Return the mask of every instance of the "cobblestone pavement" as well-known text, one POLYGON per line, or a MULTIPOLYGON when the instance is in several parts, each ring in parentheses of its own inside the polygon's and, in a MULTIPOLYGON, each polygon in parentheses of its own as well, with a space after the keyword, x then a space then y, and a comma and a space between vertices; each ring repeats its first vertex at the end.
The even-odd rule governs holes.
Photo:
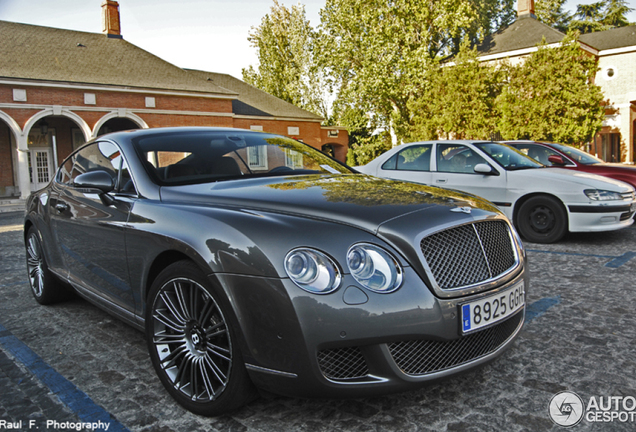
MULTIPOLYGON (((22 430, 29 430, 29 419, 40 430, 47 430, 46 420, 59 422, 48 430, 70 430, 70 423, 108 418, 111 431, 316 431, 561 431, 550 419, 547 409, 553 396, 562 391, 577 392, 586 406, 591 399, 607 404, 607 397, 623 397, 626 409, 619 403, 619 411, 636 412, 636 359, 636 297, 633 293, 636 247, 636 227, 612 233, 571 235, 556 245, 527 244, 531 285, 527 295, 528 321, 515 345, 496 361, 479 370, 406 393, 360 400, 306 400, 271 396, 257 400, 229 416, 206 418, 187 413, 167 395, 152 369, 142 334, 79 298, 49 307, 38 306, 28 290, 20 213, 0 213, 0 431, 22 420, 22 430), (45 371, 21 361, 8 342, 9 338, 38 359, 45 371), (68 390, 62 391, 50 383, 54 382, 68 390), (77 405, 77 397, 85 400, 77 405)), ((636 421, 591 422, 586 417, 572 431, 635 431, 636 421)))

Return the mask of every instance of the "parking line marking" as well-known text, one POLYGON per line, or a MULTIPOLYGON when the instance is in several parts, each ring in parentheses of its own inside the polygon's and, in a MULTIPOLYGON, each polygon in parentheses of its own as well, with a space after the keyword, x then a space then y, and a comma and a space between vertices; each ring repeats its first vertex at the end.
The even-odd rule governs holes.
POLYGON ((109 413, 90 399, 91 398, 56 371, 26 345, 0 324, 0 345, 21 363, 63 403, 84 423, 96 423, 100 421, 110 425, 107 431, 122 432, 131 432, 109 413))
POLYGON ((590 257, 597 258, 612 259, 604 266, 611 268, 617 268, 625 264, 632 259, 636 257, 636 252, 627 252, 620 256, 616 256, 588 254, 575 253, 567 252, 551 251, 539 250, 527 249, 528 252, 543 253, 561 255, 571 256, 590 257))
POLYGON ((636 257, 636 253, 634 252, 627 252, 621 256, 614 259, 605 264, 606 267, 615 268, 617 268, 623 265, 633 258, 636 257))
POLYGON ((549 297, 543 298, 534 302, 527 306, 526 311, 526 323, 528 323, 544 314, 547 310, 554 306, 558 305, 561 301, 561 295, 554 297, 549 297))

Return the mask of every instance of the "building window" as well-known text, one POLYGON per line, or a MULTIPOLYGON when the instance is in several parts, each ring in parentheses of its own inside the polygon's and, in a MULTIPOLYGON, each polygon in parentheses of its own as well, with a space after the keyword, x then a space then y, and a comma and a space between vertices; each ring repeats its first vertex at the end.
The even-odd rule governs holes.
POLYGON ((27 101, 27 97, 26 90, 24 89, 13 89, 13 100, 17 102, 25 102, 27 101))
POLYGON ((84 103, 87 105, 95 105, 96 103, 96 94, 86 93, 84 95, 84 103))
POLYGON ((615 78, 617 74, 616 68, 613 66, 607 66, 603 71, 603 76, 605 80, 611 80, 615 78))
POLYGON ((250 170, 268 170, 267 151, 267 146, 260 145, 262 146, 252 146, 247 148, 248 163, 250 170))
POLYGON ((300 153, 290 149, 285 149, 285 165, 290 168, 297 169, 303 168, 303 155, 300 153))

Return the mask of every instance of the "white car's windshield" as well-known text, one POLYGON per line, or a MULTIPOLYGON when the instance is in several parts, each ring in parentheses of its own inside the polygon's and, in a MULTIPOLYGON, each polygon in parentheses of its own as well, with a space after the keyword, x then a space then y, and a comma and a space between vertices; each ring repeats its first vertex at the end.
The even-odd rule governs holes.
POLYGON ((475 144, 478 148, 487 154, 498 164, 505 169, 511 171, 515 170, 540 168, 545 166, 514 148, 504 144, 498 143, 488 142, 475 144))
POLYGON ((574 148, 570 146, 559 144, 550 144, 554 147, 560 151, 565 154, 570 158, 581 164, 586 165, 591 165, 601 163, 603 163, 603 161, 581 150, 574 148))

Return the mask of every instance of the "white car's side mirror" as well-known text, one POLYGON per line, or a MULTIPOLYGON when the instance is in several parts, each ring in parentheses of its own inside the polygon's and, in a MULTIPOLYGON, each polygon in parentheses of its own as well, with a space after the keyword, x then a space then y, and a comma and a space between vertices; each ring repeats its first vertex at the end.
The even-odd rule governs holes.
POLYGON ((497 171, 493 169, 490 165, 484 163, 480 163, 476 165, 475 164, 474 171, 476 173, 487 175, 498 175, 497 171))

